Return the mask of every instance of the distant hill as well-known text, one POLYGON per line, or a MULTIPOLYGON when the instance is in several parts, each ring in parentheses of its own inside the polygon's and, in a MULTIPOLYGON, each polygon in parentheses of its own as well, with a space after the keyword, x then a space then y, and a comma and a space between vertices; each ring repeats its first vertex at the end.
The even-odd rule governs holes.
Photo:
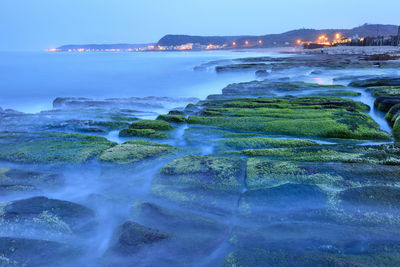
POLYGON ((166 35, 159 40, 157 44, 163 46, 173 46, 185 44, 190 43, 198 43, 201 45, 207 45, 211 44, 218 45, 228 44, 241 38, 246 38, 246 36, 201 36, 179 35, 174 35, 168 34, 170 35, 166 35))
POLYGON ((374 37, 380 35, 380 36, 397 35, 398 26, 394 25, 372 24, 364 24, 364 25, 350 29, 324 29, 320 30, 312 29, 298 29, 279 34, 270 34, 258 36, 201 36, 179 35, 167 35, 163 37, 158 41, 158 45, 165 46, 174 46, 189 43, 199 43, 202 45, 215 44, 217 45, 230 44, 235 40, 239 46, 243 46, 246 40, 251 44, 257 44, 261 39, 263 47, 275 46, 279 46, 287 44, 294 45, 298 39, 305 41, 315 41, 320 35, 325 34, 331 41, 337 32, 344 36, 350 37, 357 35, 361 37, 374 37))

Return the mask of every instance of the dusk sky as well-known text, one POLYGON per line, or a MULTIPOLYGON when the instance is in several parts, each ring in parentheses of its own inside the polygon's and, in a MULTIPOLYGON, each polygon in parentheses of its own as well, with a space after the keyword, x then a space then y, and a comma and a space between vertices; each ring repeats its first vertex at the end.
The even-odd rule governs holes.
POLYGON ((131 0, 116 0, 110 1, 98 0, 3 0, 0 3, 0 31, 1 37, 0 50, 41 50, 65 44, 102 43, 141 43, 156 42, 164 35, 169 33, 180 34, 205 35, 240 35, 245 34, 258 35, 270 33, 278 33, 299 28, 351 28, 366 23, 400 24, 400 0, 340 0, 332 1, 310 0, 281 0, 277 1, 257 0, 204 0, 200 1, 160 0, 145 1, 131 0))

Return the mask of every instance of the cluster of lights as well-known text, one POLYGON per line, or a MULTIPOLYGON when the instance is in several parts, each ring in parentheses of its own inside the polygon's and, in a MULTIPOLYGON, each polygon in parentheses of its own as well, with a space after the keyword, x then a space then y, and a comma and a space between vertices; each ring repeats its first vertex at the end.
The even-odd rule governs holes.
MULTIPOLYGON (((180 51, 189 50, 193 50, 193 43, 188 43, 172 47, 166 47, 158 45, 156 46, 152 45, 148 45, 148 46, 144 48, 140 48, 132 49, 133 48, 125 49, 94 49, 78 48, 68 49, 68 52, 97 52, 101 51, 112 52, 118 52, 123 51, 128 52, 137 51, 135 52, 144 51, 152 51, 175 50, 182 50, 180 51)), ((226 48, 230 45, 226 44, 220 45, 211 44, 201 47, 206 50, 213 50, 226 48)), ((242 46, 260 45, 264 44, 262 40, 258 40, 257 43, 250 43, 249 40, 245 40, 242 46)), ((56 48, 52 48, 45 51, 52 52, 58 52, 63 50, 56 48)), ((238 45, 236 41, 233 41, 231 44, 232 47, 236 47, 238 45)))
MULTIPOLYGON (((316 44, 325 45, 333 45, 339 43, 344 43, 351 42, 351 39, 346 38, 342 38, 341 34, 339 33, 337 33, 334 35, 334 39, 331 43, 326 35, 320 35, 316 41, 315 42, 316 44)), ((307 41, 302 41, 301 39, 297 39, 299 40, 296 40, 297 45, 307 44, 308 45, 312 43, 313 42, 307 41)))

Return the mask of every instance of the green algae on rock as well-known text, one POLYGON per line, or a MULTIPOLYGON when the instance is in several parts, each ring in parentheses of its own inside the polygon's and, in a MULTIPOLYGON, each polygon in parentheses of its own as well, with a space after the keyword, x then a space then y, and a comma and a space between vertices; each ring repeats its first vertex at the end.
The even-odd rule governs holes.
POLYGON ((129 127, 129 128, 134 129, 144 129, 163 130, 172 130, 173 128, 168 122, 156 120, 142 120, 132 123, 129 127))
POLYGON ((116 145, 115 143, 109 141, 103 137, 79 134, 51 133, 13 133, 15 134, 0 135, 0 160, 22 163, 42 163, 46 164, 57 163, 81 163, 98 156, 105 150, 116 145))
POLYGON ((135 163, 143 160, 148 159, 159 157, 171 153, 176 149, 174 147, 167 144, 158 143, 149 141, 141 140, 131 140, 133 141, 128 141, 120 145, 115 146, 104 151, 99 158, 100 161, 116 163, 120 164, 124 164, 135 163))
POLYGON ((366 146, 348 145, 322 145, 306 147, 285 148, 251 149, 245 150, 238 152, 226 152, 227 154, 231 153, 235 154, 239 153, 251 157, 263 157, 281 160, 320 162, 336 162, 359 163, 385 164, 388 165, 398 165, 400 162, 400 147, 396 144, 389 144, 385 145, 366 146))
POLYGON ((66 261, 73 261, 84 255, 79 248, 67 244, 51 241, 24 238, 10 237, 0 237, 0 266, 43 266, 44 263, 49 266, 60 266, 64 265, 66 261))
POLYGON ((188 123, 215 126, 227 129, 275 134, 285 134, 295 136, 309 136, 329 138, 369 140, 390 140, 390 135, 380 129, 377 123, 368 115, 362 112, 369 109, 369 107, 359 102, 347 99, 326 97, 300 97, 294 98, 289 97, 285 98, 263 98, 253 99, 249 98, 206 101, 201 104, 204 110, 217 112, 221 115, 209 116, 194 115, 188 117, 188 123))
POLYGON ((34 197, 27 199, 19 200, 8 203, 3 207, 3 212, 1 215, 1 223, 2 227, 7 227, 10 225, 16 225, 12 227, 25 227, 35 229, 41 229, 50 232, 69 234, 88 231, 95 225, 95 215, 93 211, 85 207, 75 203, 43 197, 34 197))
POLYGON ((151 129, 132 129, 128 128, 120 131, 119 134, 120 137, 141 137, 153 139, 167 139, 169 136, 169 134, 167 133, 151 129))
POLYGON ((120 137, 142 137, 158 139, 164 139, 169 137, 168 133, 162 132, 165 131, 173 130, 173 127, 168 122, 161 120, 141 120, 133 123, 126 129, 121 130, 119 134, 120 137))
POLYGON ((185 123, 186 121, 186 120, 185 116, 181 115, 173 115, 167 114, 169 115, 159 115, 157 118, 157 120, 160 120, 173 123, 185 123))
POLYGON ((339 194, 337 197, 341 200, 341 204, 345 209, 349 209, 357 211, 372 212, 393 212, 397 213, 400 212, 400 208, 398 204, 400 200, 400 188, 396 187, 382 186, 363 186, 361 187, 351 188, 341 192, 339 194))
POLYGON ((151 191, 154 196, 172 202, 181 206, 192 207, 214 213, 221 214, 231 214, 235 209, 235 204, 244 186, 244 176, 245 162, 238 158, 231 158, 211 156, 197 156, 192 155, 179 158, 169 163, 162 168, 159 175, 153 180, 151 191))
POLYGON ((171 162, 163 167, 160 172, 163 177, 161 177, 156 181, 163 183, 165 180, 167 184, 174 183, 181 185, 186 185, 201 186, 199 187, 228 191, 240 191, 244 182, 240 180, 242 171, 241 167, 243 163, 241 159, 208 156, 194 156, 190 155, 179 158, 171 162))
POLYGON ((251 158, 247 160, 246 177, 246 187, 251 190, 275 186, 287 183, 308 184, 319 185, 331 187, 342 187, 343 183, 343 177, 336 175, 332 175, 328 173, 320 172, 313 173, 309 172, 299 164, 294 162, 280 161, 276 161, 259 158, 251 158))
POLYGON ((275 138, 253 137, 249 137, 247 138, 231 138, 217 141, 217 143, 221 144, 224 148, 229 149, 239 149, 237 150, 246 149, 272 148, 281 147, 301 147, 317 145, 316 142, 304 139, 287 139, 275 138))
POLYGON ((8 193, 28 191, 37 191, 44 188, 51 188, 63 184, 65 177, 62 175, 47 173, 41 173, 37 172, 14 169, 0 168, 0 192, 5 194, 8 193))
POLYGON ((351 254, 333 253, 321 251, 310 251, 304 252, 273 250, 267 250, 259 248, 253 248, 251 249, 245 249, 230 253, 225 259, 222 265, 224 267, 243 267, 260 266, 264 267, 271 266, 349 266, 353 267, 360 266, 377 266, 396 265, 400 264, 400 254, 396 253, 364 254, 351 254))
POLYGON ((381 78, 374 78, 362 80, 358 80, 352 81, 349 85, 349 86, 356 87, 365 87, 384 86, 400 86, 400 78, 394 77, 383 77, 381 78))

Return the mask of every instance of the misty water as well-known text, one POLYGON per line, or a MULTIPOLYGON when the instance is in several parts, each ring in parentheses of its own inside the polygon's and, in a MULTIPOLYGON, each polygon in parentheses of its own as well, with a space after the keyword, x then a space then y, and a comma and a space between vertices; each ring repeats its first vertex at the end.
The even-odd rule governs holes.
MULTIPOLYGON (((186 155, 209 155, 228 151, 217 143, 227 136, 243 132, 236 131, 217 132, 218 128, 198 125, 172 123, 174 128, 168 138, 155 141, 178 147, 174 154, 142 161, 138 164, 112 164, 108 162, 100 162, 94 158, 82 163, 39 164, 4 161, 0 163, 0 180, 3 168, 60 175, 62 182, 53 187, 46 187, 0 195, 0 216, 7 203, 39 196, 76 203, 92 210, 94 215, 77 223, 82 229, 76 231, 54 217, 48 217, 45 225, 35 219, 32 223, 1 223, 0 236, 52 241, 70 245, 74 248, 72 255, 60 253, 66 258, 61 261, 64 266, 215 266, 222 264, 229 253, 242 249, 266 246, 285 251, 289 247, 296 246, 295 252, 309 249, 333 253, 337 252, 333 244, 345 244, 345 253, 361 254, 365 245, 364 240, 385 240, 389 239, 397 244, 400 240, 392 228, 384 230, 384 226, 376 225, 372 226, 338 223, 331 218, 321 219, 308 218, 302 221, 298 218, 304 210, 320 210, 326 197, 319 191, 304 185, 304 192, 310 192, 309 196, 300 194, 288 184, 285 188, 289 194, 276 202, 277 207, 271 207, 266 210, 255 207, 252 216, 246 217, 247 205, 253 205, 253 195, 247 193, 248 189, 245 180, 245 168, 239 171, 240 189, 232 193, 193 192, 193 200, 187 194, 173 196, 184 202, 193 201, 193 206, 184 205, 161 198, 155 183, 161 168, 173 160, 186 155), (169 234, 169 239, 145 246, 132 255, 114 253, 113 248, 118 241, 117 228, 129 220, 145 226, 169 234), (281 201, 292 203, 280 209, 281 201), (271 221, 268 216, 281 219, 271 221)), ((153 119, 172 110, 183 110, 189 104, 194 104, 212 94, 218 94, 228 84, 258 80, 253 70, 217 74, 214 67, 222 62, 226 65, 236 58, 263 56, 282 58, 283 54, 231 52, 202 52, 176 53, 0 53, 0 108, 14 110, 0 119, 0 132, 2 137, 15 133, 61 132, 100 136, 119 144, 131 140, 141 140, 146 138, 119 137, 119 129, 83 131, 79 121, 107 121, 118 116, 132 118, 128 123, 138 119, 153 119), (133 103, 100 107, 83 105, 53 107, 53 100, 58 97, 82 97, 100 100, 110 98, 148 97, 155 96, 133 103)), ((334 79, 346 76, 400 76, 399 69, 382 68, 327 70, 316 72, 317 68, 305 67, 272 72, 266 79, 273 81, 301 81, 323 85, 340 84, 347 85, 352 79, 334 79)), ((360 92, 359 96, 345 97, 365 103, 372 108, 367 112, 383 130, 390 134, 391 129, 381 112, 374 107, 374 97, 363 89, 347 88, 345 90, 360 92)), ((304 137, 258 133, 254 136, 278 139, 301 138, 321 144, 345 144, 353 141, 314 137, 304 137)), ((316 89, 311 92, 290 92, 293 96, 318 95, 322 90, 316 89)), ((386 142, 364 140, 353 143, 357 145, 378 145, 386 142)), ((49 264, 46 258, 34 259, 35 263, 49 264)), ((273 191, 270 196, 281 194, 273 191)), ((342 164, 330 162, 323 165, 336 164, 342 164)), ((34 258, 39 255, 27 255, 34 258)), ((51 249, 51 245, 44 248, 51 249)))

